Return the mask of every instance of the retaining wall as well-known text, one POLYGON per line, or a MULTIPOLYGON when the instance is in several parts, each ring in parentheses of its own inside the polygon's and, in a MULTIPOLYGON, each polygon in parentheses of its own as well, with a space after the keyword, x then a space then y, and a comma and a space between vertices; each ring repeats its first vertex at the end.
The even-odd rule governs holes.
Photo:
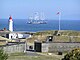
POLYGON ((71 51, 71 50, 76 48, 80 48, 80 43, 71 43, 65 42, 67 43, 62 42, 64 43, 42 43, 42 52, 56 52, 61 51, 59 52, 71 51))
POLYGON ((1 48, 5 51, 3 52, 9 53, 22 52, 24 52, 26 49, 26 44, 24 43, 15 43, 17 44, 13 44, 1 46, 0 47, 1 48))

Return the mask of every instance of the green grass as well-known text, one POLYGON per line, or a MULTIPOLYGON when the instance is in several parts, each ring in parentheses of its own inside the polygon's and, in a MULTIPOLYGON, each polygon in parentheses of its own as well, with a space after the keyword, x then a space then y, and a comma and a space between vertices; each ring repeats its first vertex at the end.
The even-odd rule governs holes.
MULTIPOLYGON (((59 31, 61 35, 59 36, 58 36, 54 33, 57 31, 53 30, 54 31, 46 31, 36 32, 38 33, 34 34, 34 37, 37 37, 35 38, 41 41, 45 40, 44 41, 46 40, 46 37, 52 35, 54 38, 55 36, 54 41, 55 42, 71 42, 69 41, 76 42, 80 42, 80 37, 74 37, 76 36, 80 36, 80 31, 76 31, 68 30, 63 30, 59 31), (70 36, 73 36, 73 38, 70 38, 70 36), (43 39, 44 37, 45 39, 43 39), (39 37, 38 38, 38 36, 39 36, 39 37)), ((33 41, 33 40, 32 39, 32 41, 33 41)))
POLYGON ((26 54, 22 52, 17 52, 9 54, 9 56, 24 56, 26 54))
POLYGON ((27 54, 21 53, 13 53, 9 56, 8 60, 60 60, 61 58, 57 56, 56 57, 54 56, 45 55, 37 56, 27 56, 27 54))
POLYGON ((58 58, 50 56, 10 56, 8 60, 60 60, 60 58, 58 58))
POLYGON ((69 42, 69 38, 66 36, 55 36, 54 42, 69 42))

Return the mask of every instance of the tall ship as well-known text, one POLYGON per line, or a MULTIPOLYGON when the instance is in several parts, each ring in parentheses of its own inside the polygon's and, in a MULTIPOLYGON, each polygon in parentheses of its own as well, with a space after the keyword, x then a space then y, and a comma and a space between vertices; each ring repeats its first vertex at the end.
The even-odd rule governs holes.
POLYGON ((48 22, 45 20, 44 13, 40 13, 40 14, 37 12, 35 12, 33 16, 30 16, 27 23, 30 24, 46 24, 48 22))

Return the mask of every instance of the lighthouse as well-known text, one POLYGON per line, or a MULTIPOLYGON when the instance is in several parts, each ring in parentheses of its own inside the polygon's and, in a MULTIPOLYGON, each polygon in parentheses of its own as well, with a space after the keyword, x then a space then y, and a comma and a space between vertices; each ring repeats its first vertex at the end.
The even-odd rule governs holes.
POLYGON ((9 31, 13 32, 13 21, 11 15, 9 18, 9 31))
POLYGON ((23 34, 21 34, 13 32, 13 21, 11 15, 9 18, 9 29, 10 33, 5 36, 10 39, 14 39, 23 38, 23 34))

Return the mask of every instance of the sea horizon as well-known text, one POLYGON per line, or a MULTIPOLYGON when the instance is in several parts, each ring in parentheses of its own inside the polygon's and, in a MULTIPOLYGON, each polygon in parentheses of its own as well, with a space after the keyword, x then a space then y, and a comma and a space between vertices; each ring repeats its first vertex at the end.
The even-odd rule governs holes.
MULTIPOLYGON (((25 23, 29 20, 27 19, 13 19, 13 23, 14 31, 25 31, 34 32, 48 30, 59 30, 59 20, 47 20, 47 24, 29 24, 25 23)), ((79 29, 80 24, 80 20, 60 20, 61 24, 60 23, 61 27, 60 25, 61 29, 62 30, 71 30, 80 31, 80 27, 79 29)), ((0 30, 4 28, 6 28, 8 31, 9 19, 0 19, 0 30)))

